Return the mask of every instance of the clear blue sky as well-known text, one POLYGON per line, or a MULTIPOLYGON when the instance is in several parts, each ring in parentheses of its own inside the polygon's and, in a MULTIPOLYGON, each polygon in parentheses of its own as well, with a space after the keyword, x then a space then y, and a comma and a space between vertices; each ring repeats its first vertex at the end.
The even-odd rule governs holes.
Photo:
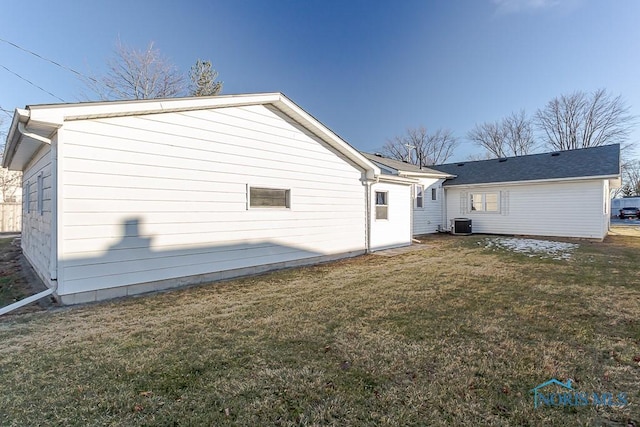
MULTIPOLYGON (((195 1, 153 0, 68 1, 33 0, 25 3, 3 0, 0 21, 0 37, 84 73, 101 73, 118 37, 128 45, 142 49, 151 41, 185 73, 197 58, 211 60, 224 82, 224 94, 281 91, 359 150, 378 151, 386 140, 403 133, 407 127, 450 128, 463 141, 453 160, 461 160, 481 151, 464 139, 467 132, 477 123, 496 120, 520 108, 531 114, 555 96, 577 90, 592 91, 602 87, 623 96, 636 116, 640 114, 640 2, 636 0, 463 0, 439 1, 263 0, 195 1)), ((83 85, 73 74, 0 41, 0 63, 67 102, 82 100, 83 85)), ((9 110, 31 104, 60 102, 0 67, 0 107, 9 110)), ((640 139, 640 131, 632 134, 632 143, 640 139)), ((7 127, 10 118, 1 112, 7 127)))

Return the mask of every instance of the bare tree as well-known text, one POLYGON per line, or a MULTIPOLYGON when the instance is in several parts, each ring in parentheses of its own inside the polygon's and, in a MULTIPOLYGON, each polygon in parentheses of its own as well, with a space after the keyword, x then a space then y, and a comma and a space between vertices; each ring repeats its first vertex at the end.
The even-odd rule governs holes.
POLYGON ((489 158, 496 157, 520 156, 530 154, 536 150, 537 146, 533 134, 533 130, 531 122, 527 117, 523 109, 520 112, 511 114, 500 121, 492 122, 486 122, 476 126, 467 134, 467 138, 485 149, 489 158))
POLYGON ((535 115, 535 122, 544 137, 548 147, 555 150, 565 150, 590 147, 625 142, 628 138, 634 123, 634 117, 630 115, 629 108, 620 96, 615 97, 607 93, 605 89, 600 89, 590 94, 580 91, 554 98, 542 109, 538 110, 535 115))
POLYGON ((620 195, 628 197, 635 196, 640 196, 640 160, 627 161, 621 165, 621 171, 623 186, 613 192, 613 197, 620 195))
POLYGON ((218 78, 218 72, 212 68, 212 65, 210 61, 203 61, 199 59, 195 63, 191 68, 189 74, 191 80, 190 93, 193 96, 208 96, 217 95, 221 92, 223 83, 215 80, 218 78))
POLYGON ((439 129, 432 133, 428 133, 425 127, 414 128, 407 129, 406 135, 397 136, 392 139, 387 141, 383 147, 383 152, 389 157, 407 162, 421 167, 426 166, 445 163, 453 154, 454 150, 458 145, 458 140, 453 134, 453 132, 447 129, 439 129))
POLYGON ((185 93, 186 83, 184 75, 178 70, 176 66, 160 53, 151 42, 145 50, 139 50, 126 46, 118 39, 112 58, 107 61, 107 71, 105 75, 91 79, 85 81, 90 90, 96 93, 102 100, 128 100, 166 98, 179 96, 185 93))

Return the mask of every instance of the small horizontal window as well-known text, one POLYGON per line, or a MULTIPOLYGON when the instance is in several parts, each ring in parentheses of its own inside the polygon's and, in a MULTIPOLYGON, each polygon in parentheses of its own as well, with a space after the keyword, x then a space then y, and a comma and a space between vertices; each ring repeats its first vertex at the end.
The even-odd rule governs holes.
POLYGON ((290 208, 290 190, 288 189, 262 188, 258 187, 250 187, 249 198, 249 206, 252 208, 290 208))

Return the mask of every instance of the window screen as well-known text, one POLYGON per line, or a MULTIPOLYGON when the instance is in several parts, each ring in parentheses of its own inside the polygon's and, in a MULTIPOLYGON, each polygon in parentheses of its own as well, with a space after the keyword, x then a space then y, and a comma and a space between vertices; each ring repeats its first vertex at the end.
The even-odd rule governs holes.
POLYGON ((286 189, 263 188, 257 187, 250 187, 250 207, 255 208, 290 208, 290 190, 286 189))
POLYGON ((383 192, 375 191, 376 213, 376 219, 388 219, 388 192, 383 192))

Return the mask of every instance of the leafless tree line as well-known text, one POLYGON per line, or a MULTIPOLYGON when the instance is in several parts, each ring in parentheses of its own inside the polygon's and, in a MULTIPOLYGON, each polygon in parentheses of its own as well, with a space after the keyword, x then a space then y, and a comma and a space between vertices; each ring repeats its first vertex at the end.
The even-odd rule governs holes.
MULTIPOLYGON (((622 97, 609 94, 604 88, 591 93, 580 91, 554 98, 530 117, 522 110, 514 112, 500 120, 478 124, 466 135, 468 139, 484 149, 484 155, 472 156, 474 160, 478 159, 527 155, 544 149, 554 151, 576 149, 618 143, 622 144, 627 141, 636 121, 622 97)), ((392 138, 385 143, 383 151, 387 156, 415 164, 431 165, 445 163, 451 156, 460 142, 451 131, 439 129, 429 134, 423 126, 415 129, 408 129, 404 135, 392 138)), ((628 143, 622 151, 626 158, 633 148, 628 143)))
POLYGON ((485 149, 489 157, 519 156, 533 153, 543 148, 556 151, 584 148, 617 143, 624 143, 628 138, 635 123, 635 118, 630 114, 629 109, 621 96, 613 96, 604 89, 600 89, 592 93, 578 91, 568 95, 562 95, 551 100, 542 108, 537 110, 531 118, 527 117, 524 111, 513 113, 500 121, 477 124, 467 135, 468 139, 485 149), (535 138, 536 130, 540 139, 535 138))
POLYGON ((490 157, 500 157, 519 156, 528 154, 532 152, 536 149, 537 144, 534 137, 532 123, 526 116, 524 109, 519 112, 511 114, 500 121, 492 122, 487 122, 477 125, 468 133, 467 138, 485 149, 490 157))
POLYGON ((388 157, 404 161, 415 165, 426 166, 445 163, 453 154, 455 149, 459 143, 453 132, 447 129, 438 129, 430 134, 424 126, 416 128, 409 128, 405 135, 395 137, 387 141, 383 147, 383 151, 388 157))
POLYGON ((218 73, 212 66, 211 62, 198 59, 189 72, 189 82, 184 74, 165 56, 151 42, 146 49, 137 49, 126 45, 118 39, 112 57, 108 59, 106 72, 102 75, 85 79, 85 84, 93 95, 85 96, 90 99, 96 96, 102 100, 130 100, 168 98, 180 96, 187 94, 193 96, 207 96, 220 94, 223 82, 217 81, 218 73))

